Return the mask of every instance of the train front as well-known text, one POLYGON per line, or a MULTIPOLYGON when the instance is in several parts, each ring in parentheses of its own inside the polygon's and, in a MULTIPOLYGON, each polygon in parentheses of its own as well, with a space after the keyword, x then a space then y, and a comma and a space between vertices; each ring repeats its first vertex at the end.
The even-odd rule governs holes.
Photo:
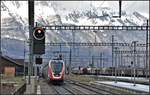
POLYGON ((64 78, 64 74, 65 66, 63 60, 51 60, 49 64, 49 69, 50 81, 55 82, 63 82, 64 78))

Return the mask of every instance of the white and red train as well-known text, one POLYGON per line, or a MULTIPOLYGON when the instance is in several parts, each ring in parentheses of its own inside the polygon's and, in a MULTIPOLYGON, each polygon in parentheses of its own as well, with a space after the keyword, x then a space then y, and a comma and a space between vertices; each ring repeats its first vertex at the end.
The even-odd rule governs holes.
POLYGON ((49 82, 58 83, 63 83, 64 79, 65 67, 64 61, 60 59, 54 59, 50 60, 48 64, 43 67, 43 77, 47 79, 46 80, 49 82))

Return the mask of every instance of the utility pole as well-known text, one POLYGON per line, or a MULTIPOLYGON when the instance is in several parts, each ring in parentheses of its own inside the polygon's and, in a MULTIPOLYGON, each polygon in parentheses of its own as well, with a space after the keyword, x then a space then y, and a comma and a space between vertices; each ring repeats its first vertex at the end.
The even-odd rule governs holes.
POLYGON ((122 77, 122 72, 124 67, 123 64, 123 60, 122 51, 120 54, 121 60, 120 58, 121 68, 122 68, 121 71, 121 75, 122 77))
POLYGON ((121 14, 122 6, 122 0, 119 0, 119 18, 121 18, 121 14))
POLYGON ((117 17, 121 18, 122 6, 122 0, 119 0, 119 9, 118 7, 119 11, 119 15, 115 16, 112 17, 114 18, 119 18, 117 17))
MULTIPOLYGON (((1 58, 2 54, 1 47, 1 29, 0 32, 0 81, 2 79, 2 75, 1 77, 2 72, 2 68, 1 63, 2 65, 1 61, 2 63, 1 58)), ((2 86, 1 81, 0 84, 0 93, 1 95, 2 86)), ((1 23, 0 25, 1 28, 1 23)), ((1 4, 1 0, 0 2, 1 4)), ((1 18, 0 21, 1 22, 1 18)))
POLYGON ((146 77, 147 79, 148 71, 148 38, 149 34, 148 27, 148 21, 147 19, 147 24, 146 37, 146 63, 145 67, 146 71, 146 77))
POLYGON ((75 40, 75 32, 76 31, 72 30, 72 36, 73 48, 72 46, 73 50, 73 56, 75 56, 75 44, 74 46, 75 40))
POLYGON ((69 60, 69 64, 68 71, 69 69, 68 74, 70 74, 71 70, 71 66, 72 56, 72 52, 71 47, 70 45, 70 49, 69 60))
POLYGON ((26 81, 26 70, 25 57, 26 50, 25 47, 26 49, 25 44, 25 40, 24 43, 24 73, 25 83, 26 81))
POLYGON ((118 47, 115 47, 115 83, 117 83, 117 53, 118 47))
MULTIPOLYGON (((96 40, 96 33, 97 33, 97 31, 93 31, 95 33, 95 43, 97 43, 97 40, 96 40)), ((98 76, 98 66, 96 67, 96 64, 95 67, 96 67, 96 74, 98 76)), ((94 50, 93 50, 95 54, 94 55, 97 53, 95 51, 96 51, 96 47, 94 47, 94 50)), ((94 62, 97 61, 95 60, 94 62)), ((103 64, 101 63, 101 64, 103 64)), ((95 58, 96 59, 96 58, 95 58)))
POLYGON ((137 59, 137 68, 140 68, 140 57, 143 57, 138 54, 136 55, 137 59))
POLYGON ((135 82, 136 72, 136 43, 139 41, 134 41, 132 42, 133 44, 133 54, 134 52, 133 61, 133 65, 134 67, 133 66, 134 74, 134 86, 136 86, 135 82))
POLYGON ((101 56, 103 56, 101 52, 100 55, 100 67, 102 68, 103 67, 102 64, 103 57, 101 56))
POLYGON ((94 65, 94 56, 92 54, 92 66, 91 66, 93 69, 94 65))
POLYGON ((120 76, 120 70, 121 66, 120 65, 121 61, 120 50, 118 48, 117 55, 117 76, 120 76))
MULTIPOLYGON (((91 56, 91 49, 90 45, 88 48, 89 52, 88 56, 89 54, 89 57, 92 57, 91 56)), ((92 58, 89 58, 89 59, 89 67, 91 63, 91 59, 92 58)))
POLYGON ((29 26, 29 57, 28 70, 29 70, 28 73, 29 77, 28 82, 28 84, 31 84, 31 78, 30 77, 33 73, 33 35, 34 21, 34 0, 29 0, 28 3, 28 12, 29 26))
MULTIPOLYGON (((149 74, 148 72, 149 76, 150 76, 150 21, 147 20, 147 30, 149 33, 149 43, 148 41, 149 45, 148 44, 149 48, 149 58, 148 56, 149 59, 149 63, 148 70, 149 74), (148 29, 148 27, 149 27, 149 28, 148 29)), ((150 93, 150 77, 149 78, 149 95, 150 93)), ((150 4, 150 1, 149 2, 150 4)), ((150 17, 150 16, 149 15, 149 17, 150 17)))
POLYGON ((100 68, 99 66, 100 70, 100 74, 102 74, 102 53, 99 54, 100 58, 100 68))
POLYGON ((113 75, 114 70, 113 72, 114 59, 114 35, 112 35, 112 77, 113 75))
POLYGON ((104 68, 104 53, 102 53, 102 68, 104 68))

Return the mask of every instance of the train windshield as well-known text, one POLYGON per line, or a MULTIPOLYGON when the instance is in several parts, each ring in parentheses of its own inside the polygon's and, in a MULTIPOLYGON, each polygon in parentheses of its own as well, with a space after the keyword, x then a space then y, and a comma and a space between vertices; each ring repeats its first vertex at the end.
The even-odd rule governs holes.
POLYGON ((62 62, 58 62, 52 61, 51 64, 52 69, 54 73, 60 73, 62 70, 63 63, 62 62))

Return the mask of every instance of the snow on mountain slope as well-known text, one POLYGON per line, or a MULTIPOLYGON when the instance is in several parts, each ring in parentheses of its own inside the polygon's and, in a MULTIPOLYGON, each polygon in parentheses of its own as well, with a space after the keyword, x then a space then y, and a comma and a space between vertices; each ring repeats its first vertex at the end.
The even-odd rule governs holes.
MULTIPOLYGON (((35 4, 35 22, 37 22, 44 25, 145 25, 146 21, 147 18, 148 20, 147 14, 142 12, 138 12, 138 10, 133 11, 132 13, 128 13, 128 10, 123 9, 122 14, 122 19, 116 18, 111 17, 118 14, 118 8, 117 10, 118 5, 115 4, 118 2, 111 2, 113 3, 108 2, 98 1, 94 2, 86 1, 70 1, 72 2, 66 1, 59 1, 61 2, 53 1, 36 1, 35 4)), ((2 12, 1 10, 2 16, 1 15, 2 23, 1 21, 2 27, 2 39, 10 38, 13 39, 18 40, 18 43, 14 43, 16 42, 11 40, 7 42, 7 43, 11 49, 13 42, 14 44, 15 45, 19 45, 19 42, 28 40, 28 5, 27 1, 2 1, 1 4, 2 12)), ((96 38, 97 42, 110 42, 111 40, 111 34, 115 35, 115 39, 118 41, 125 42, 131 42, 131 40, 141 40, 138 42, 143 42, 145 41, 144 37, 142 37, 146 35, 140 31, 135 32, 127 31, 104 31, 100 30, 100 32, 94 33, 94 32, 90 30, 88 31, 76 31, 74 40, 77 42, 94 42, 95 40, 95 36, 96 34, 96 38)), ((47 30, 46 34, 47 38, 46 37, 46 42, 64 42, 73 41, 73 35, 72 31, 51 31, 47 30)), ((23 56, 21 52, 23 50, 19 50, 21 51, 16 53, 10 51, 12 50, 7 48, 3 46, 2 45, 2 50, 12 54, 9 55, 15 55, 15 57, 19 56, 23 56)), ((126 8, 128 7, 127 5, 126 8)))

